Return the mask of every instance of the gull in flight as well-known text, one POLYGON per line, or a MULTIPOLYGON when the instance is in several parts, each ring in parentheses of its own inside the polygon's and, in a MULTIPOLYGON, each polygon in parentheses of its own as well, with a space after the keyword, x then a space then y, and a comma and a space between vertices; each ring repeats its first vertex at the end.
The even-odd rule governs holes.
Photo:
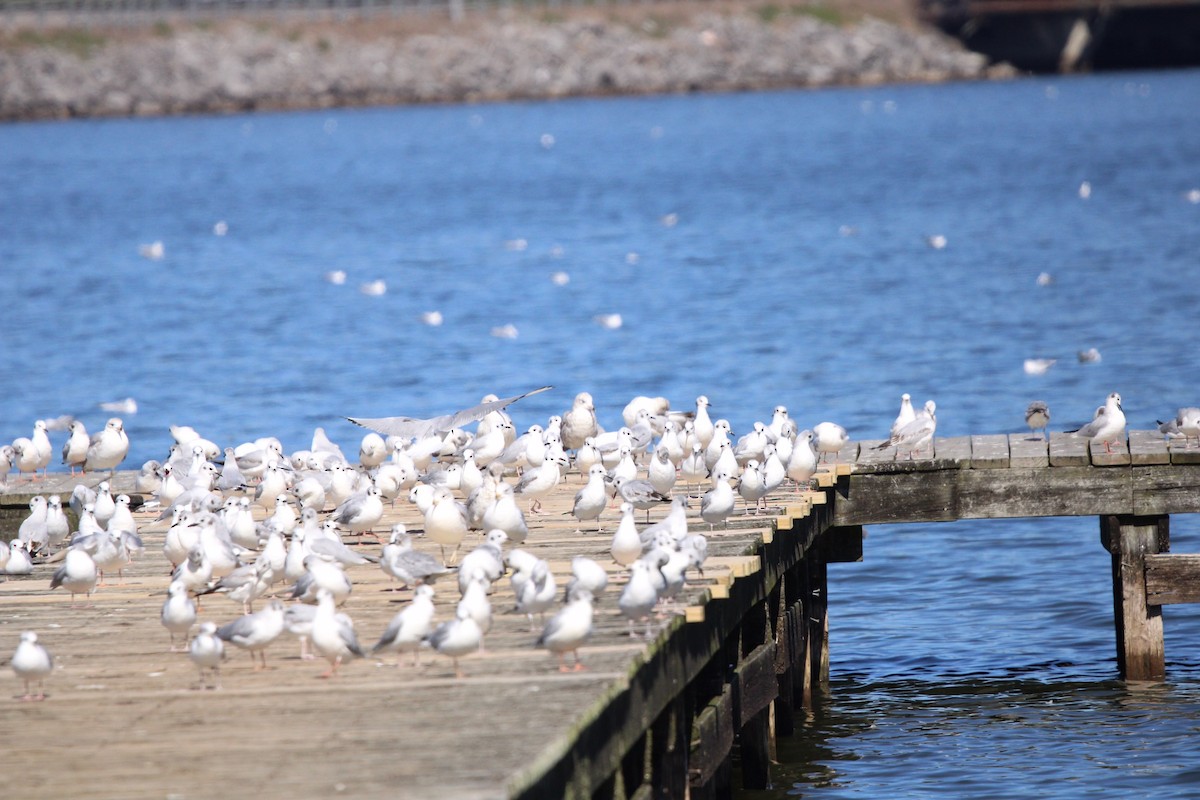
POLYGON ((492 411, 498 411, 526 397, 552 389, 554 386, 546 386, 512 397, 490 401, 453 413, 427 419, 420 419, 404 416, 381 418, 347 418, 350 422, 388 436, 422 439, 452 430, 482 419, 492 411))

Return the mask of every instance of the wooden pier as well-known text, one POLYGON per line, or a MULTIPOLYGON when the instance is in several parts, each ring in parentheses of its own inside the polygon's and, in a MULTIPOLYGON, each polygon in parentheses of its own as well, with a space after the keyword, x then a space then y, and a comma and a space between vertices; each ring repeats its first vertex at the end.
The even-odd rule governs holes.
MULTIPOLYGON (((22 630, 35 630, 57 659, 45 703, 0 702, 0 742, 22 764, 16 797, 299 797, 626 798, 727 796, 736 763, 745 787, 766 786, 774 736, 790 735, 829 677, 826 565, 863 558, 863 524, 1005 517, 1097 515, 1103 544, 1112 553, 1115 627, 1121 673, 1132 680, 1163 677, 1162 604, 1200 601, 1200 555, 1169 554, 1168 515, 1200 511, 1200 448, 1168 447, 1157 434, 1133 431, 1126 446, 1111 455, 1073 437, 982 436, 936 440, 933 453, 910 461, 866 442, 852 443, 815 476, 811 490, 776 492, 767 515, 737 514, 715 532, 693 517, 692 525, 710 537, 704 576, 692 576, 677 613, 654 622, 652 639, 632 638, 615 605, 624 578, 610 565, 610 587, 597 606, 595 634, 582 651, 586 672, 560 674, 555 658, 536 648, 527 618, 515 613, 507 578, 496 584, 494 626, 485 640, 486 652, 463 659, 464 679, 456 679, 449 661, 426 650, 420 668, 372 658, 347 664, 338 679, 318 680, 325 663, 300 660, 296 640, 286 637, 269 648, 267 671, 253 671, 249 657, 230 646, 220 691, 196 691, 196 672, 184 654, 168 652, 168 635, 159 623, 167 566, 158 553, 166 523, 145 527, 152 514, 138 513, 147 547, 120 584, 98 589, 91 608, 70 608, 70 595, 47 589, 52 563, 0 584, 0 658, 7 659, 22 630)), ((521 547, 549 561, 560 580, 579 553, 609 565, 608 548, 618 514, 605 512, 603 534, 578 533, 568 510, 580 477, 572 473, 529 519, 531 536, 521 547)), ((349 568, 355 588, 345 607, 365 644, 371 644, 411 592, 394 592, 376 565, 349 568)), ((10 486, 0 505, 22 507, 31 493, 68 495, 77 481, 53 473, 47 481, 10 486)), ((239 616, 241 606, 219 596, 204 597, 200 618, 223 622, 239 616)), ((451 617, 459 595, 452 579, 442 579, 436 600, 439 620, 451 617)), ((380 531, 397 520, 419 530, 422 518, 406 502, 386 512, 380 531)), ((19 695, 19 682, 4 668, 0 694, 19 695)), ((354 546, 375 554, 380 546, 366 536, 354 546)), ((128 490, 133 475, 120 472, 115 488, 128 490)))

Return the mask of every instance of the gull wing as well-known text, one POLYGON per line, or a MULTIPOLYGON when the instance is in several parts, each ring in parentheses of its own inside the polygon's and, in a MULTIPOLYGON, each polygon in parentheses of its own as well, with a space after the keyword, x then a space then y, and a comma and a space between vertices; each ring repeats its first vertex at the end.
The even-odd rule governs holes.
POLYGON ((554 386, 546 386, 515 396, 483 403, 454 413, 427 419, 420 419, 403 416, 380 418, 346 418, 353 423, 385 435, 394 435, 406 438, 422 438, 453 429, 481 419, 490 412, 499 410, 526 397, 552 389, 554 386))

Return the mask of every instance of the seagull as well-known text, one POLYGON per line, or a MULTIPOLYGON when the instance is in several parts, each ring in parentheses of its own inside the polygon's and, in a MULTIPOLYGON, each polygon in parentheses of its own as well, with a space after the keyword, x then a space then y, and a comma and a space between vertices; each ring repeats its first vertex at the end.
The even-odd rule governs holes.
POLYGON ((454 563, 459 548, 469 528, 469 519, 465 505, 458 501, 449 490, 439 488, 434 490, 433 501, 424 516, 424 530, 427 537, 441 548, 443 560, 448 566, 454 563), (450 558, 446 559, 446 546, 453 546, 450 558))
POLYGON ((814 435, 811 430, 806 429, 797 435, 790 455, 785 467, 787 477, 795 483, 798 493, 801 485, 806 485, 816 471, 818 460, 818 454, 813 445, 814 435))
POLYGON ((588 392, 580 392, 575 397, 571 409, 562 416, 561 436, 564 449, 569 450, 578 450, 584 443, 587 438, 597 435, 598 430, 593 397, 588 392))
POLYGON ((1066 432, 1085 437, 1096 443, 1103 442, 1107 453, 1112 453, 1111 444, 1119 437, 1124 438, 1126 419, 1123 412, 1121 396, 1115 392, 1108 395, 1104 406, 1097 410, 1097 414, 1091 422, 1075 430, 1066 432))
POLYGON ((652 572, 659 571, 647 562, 639 559, 630 565, 630 577, 618 600, 618 606, 622 614, 629 622, 630 636, 634 636, 634 622, 646 620, 646 638, 650 637, 651 615, 658 600, 658 593, 652 572))
POLYGON ((411 538, 403 524, 399 523, 393 526, 389 544, 385 546, 380 565, 384 572, 400 581, 406 586, 417 587, 422 584, 431 582, 439 576, 451 572, 435 557, 413 549, 411 538))
POLYGON ((397 653, 397 666, 400 666, 400 654, 406 651, 413 652, 413 667, 419 666, 419 647, 422 641, 431 634, 435 611, 433 600, 434 590, 432 586, 423 584, 416 587, 412 601, 394 616, 379 640, 372 649, 373 653, 392 651, 397 653))
POLYGON ((517 611, 526 614, 529 620, 531 632, 535 631, 533 617, 535 612, 544 617, 545 611, 552 607, 557 593, 557 586, 555 578, 547 562, 541 559, 537 559, 529 576, 529 580, 523 583, 517 595, 517 611))
POLYGON ((710 402, 707 396, 701 395, 696 398, 696 409, 693 421, 693 432, 702 449, 707 448, 715 433, 715 427, 709 416, 708 409, 710 402))
POLYGON ((579 658, 578 649, 592 632, 594 611, 592 591, 581 588, 575 591, 565 606, 546 623, 536 643, 537 647, 544 647, 559 656, 559 672, 573 671, 566 664, 565 653, 572 652, 574 660, 573 672, 585 669, 579 658))
MULTIPOLYGON (((513 491, 517 494, 530 497, 532 501, 529 511, 532 515, 541 513, 541 498, 555 487, 562 478, 562 470, 566 468, 567 462, 561 459, 545 457, 540 466, 526 470, 516 485, 513 491)), ((549 450, 551 445, 547 442, 544 447, 549 450)))
POLYGON ((602 464, 598 463, 592 465, 589 470, 589 475, 587 484, 575 494, 571 514, 581 523, 586 520, 596 520, 597 526, 596 533, 600 532, 599 518, 608 502, 608 497, 605 485, 605 470, 602 464))
POLYGON ((610 550, 613 561, 623 567, 627 567, 641 556, 643 545, 634 518, 634 509, 631 503, 625 502, 620 507, 621 519, 614 534, 610 550))
POLYGON ((885 449, 890 446, 895 446, 898 452, 907 452, 911 461, 914 452, 920 450, 927 444, 931 445, 936 428, 936 403, 932 400, 928 400, 925 404, 923 411, 916 415, 914 419, 892 435, 889 439, 874 448, 878 450, 885 449))
POLYGON ((350 656, 364 657, 365 653, 360 646, 351 620, 347 615, 336 612, 334 597, 328 590, 322 588, 317 591, 317 611, 313 619, 311 639, 313 645, 330 663, 330 668, 319 677, 336 677, 338 668, 344 659, 350 656))
POLYGON ((372 484, 365 491, 353 494, 339 505, 332 513, 330 518, 340 526, 347 528, 354 533, 370 532, 373 526, 381 520, 384 511, 379 489, 372 484))
POLYGON ((178 652, 174 641, 177 634, 182 634, 187 646, 187 634, 197 618, 196 608, 188 593, 187 589, 181 582, 173 581, 168 587, 168 598, 163 604, 160 616, 162 624, 169 631, 171 642, 170 652, 178 652))
POLYGON ((73 420, 70 424, 70 436, 64 444, 61 452, 63 465, 68 466, 73 477, 77 468, 82 468, 86 459, 87 451, 90 444, 90 439, 83 422, 79 420, 73 420))
POLYGON ((649 510, 660 504, 672 502, 670 497, 657 491, 653 485, 647 480, 641 479, 628 479, 619 476, 614 482, 618 493, 622 500, 631 504, 637 509, 646 511, 647 517, 646 521, 649 522, 649 510))
POLYGON ((728 475, 722 470, 713 474, 713 488, 704 494, 701 500, 700 517, 710 524, 710 531, 714 528, 716 523, 723 522, 728 526, 727 518, 733 511, 735 504, 735 495, 728 481, 728 475))
POLYGON ((1031 358, 1024 360, 1023 365, 1024 372, 1029 375, 1041 375, 1046 373, 1057 361, 1057 359, 1043 358, 1031 358))
POLYGON ((86 551, 80 548, 69 548, 66 553, 63 564, 53 574, 50 584, 50 590, 63 586, 71 595, 72 608, 75 607, 75 594, 84 593, 88 599, 96 587, 97 579, 97 564, 86 551))
POLYGON ((845 428, 835 423, 826 421, 817 424, 812 430, 816 443, 816 448, 819 455, 819 460, 823 460, 828 456, 832 455, 835 459, 840 450, 848 443, 849 437, 845 428))
POLYGON ((1195 438, 1200 445, 1200 408, 1192 407, 1179 408, 1174 419, 1164 422, 1158 420, 1158 430, 1165 436, 1169 438, 1177 436, 1183 436, 1185 441, 1185 447, 1190 446, 1190 439, 1195 438))
POLYGON ((443 433, 481 419, 491 412, 502 409, 526 397, 552 389, 552 385, 543 387, 512 397, 490 401, 450 414, 428 419, 419 419, 403 416, 383 418, 346 418, 351 422, 382 434, 399 436, 408 439, 422 439, 439 433, 443 433))
POLYGON ((245 615, 217 629, 215 633, 220 639, 250 652, 253 662, 255 652, 261 657, 261 668, 255 663, 255 669, 266 669, 265 649, 280 636, 284 628, 284 605, 278 600, 272 600, 268 607, 252 614, 245 615))
POLYGON ((455 619, 441 624, 428 636, 427 641, 438 653, 452 657, 456 676, 461 680, 464 676, 459 664, 459 658, 479 649, 482 643, 483 634, 479 625, 466 610, 460 608, 455 619))
POLYGON ((903 427, 914 420, 916 415, 911 403, 911 396, 907 393, 903 393, 901 399, 901 407, 891 427, 890 435, 894 435, 903 427))
POLYGON ((568 580, 564 597, 564 602, 569 602, 573 595, 579 590, 586 590, 590 592, 593 598, 599 597, 606 590, 609 580, 608 574, 604 567, 593 559, 582 555, 573 556, 571 568, 572 577, 568 580))
POLYGON ((36 632, 28 631, 21 634, 20 641, 10 660, 10 665, 17 677, 23 681, 25 686, 25 694, 18 699, 25 701, 40 701, 45 699, 43 680, 53 672, 53 658, 43 645, 38 643, 38 638, 36 632), (31 683, 37 681, 39 689, 37 696, 31 693, 31 683))
POLYGON ((10 543, 10 553, 8 561, 5 567, 5 574, 12 575, 28 575, 32 573, 33 569, 33 564, 26 545, 18 540, 10 543))
POLYGON ((115 468, 125 459, 130 446, 128 438, 123 428, 122 419, 112 418, 107 421, 105 428, 91 438, 83 466, 84 472, 108 470, 115 475, 115 468))
POLYGON ((211 670, 215 678, 215 685, 211 688, 220 689, 219 667, 224 657, 224 643, 217 633, 217 628, 214 622, 203 622, 200 627, 199 632, 189 645, 188 650, 189 659, 198 667, 200 675, 200 683, 198 688, 205 689, 209 687, 206 681, 206 671, 211 670))
POLYGON ((1050 417, 1050 412, 1046 401, 1036 400, 1030 403, 1025 412, 1025 422, 1033 434, 1041 429, 1043 435, 1036 438, 1045 438, 1050 417))

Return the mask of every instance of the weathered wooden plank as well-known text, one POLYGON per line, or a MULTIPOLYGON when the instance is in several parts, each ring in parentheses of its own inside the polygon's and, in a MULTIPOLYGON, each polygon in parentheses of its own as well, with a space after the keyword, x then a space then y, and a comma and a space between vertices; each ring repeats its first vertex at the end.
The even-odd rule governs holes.
POLYGON ((1009 466, 1015 468, 1044 468, 1050 466, 1048 440, 1041 436, 1033 437, 1027 434, 1010 434, 1008 438, 1009 454, 1010 452, 1009 466))
POLYGON ((856 441, 850 441, 837 452, 835 460, 838 464, 852 464, 858 460, 859 454, 860 442, 856 441))
POLYGON ((1092 464, 1096 466, 1122 466, 1131 464, 1131 458, 1128 443, 1123 436, 1119 441, 1108 443, 1091 442, 1089 447, 1092 464))
POLYGON ((948 438, 936 437, 934 443, 934 460, 938 462, 942 468, 970 468, 972 456, 969 437, 958 437, 948 438))
POLYGON ((869 467, 879 464, 896 461, 896 451, 894 447, 878 448, 886 440, 864 440, 859 443, 860 447, 854 471, 869 471, 869 467))
POLYGON ((997 435, 971 435, 970 442, 972 452, 971 463, 973 469, 1001 469, 1009 467, 1009 460, 1008 437, 1002 434, 997 435))
POLYGON ((1194 444, 1190 445, 1182 438, 1172 438, 1167 441, 1167 445, 1170 455, 1170 462, 1173 464, 1200 464, 1200 445, 1194 444))
MULTIPOLYGON (((835 503, 834 525, 863 525, 896 522, 928 522, 960 519, 1050 516, 1071 516, 1134 513, 1132 471, 1090 467, 1054 467, 1046 469, 968 470, 947 470, 934 472, 854 475, 850 477, 847 494, 835 503)), ((1199 492, 1191 501, 1193 510, 1200 511, 1199 492)))
POLYGON ((735 670, 734 687, 734 708, 736 724, 740 728, 750 722, 753 717, 768 706, 778 693, 775 668, 776 646, 773 641, 768 641, 754 649, 735 670))
POLYGON ((736 731, 733 704, 732 687, 726 684, 721 694, 710 702, 697 717, 692 730, 692 746, 689 762, 691 771, 690 782, 693 787, 705 785, 711 781, 732 748, 736 731))
POLYGON ((1200 505, 1200 464, 1192 465, 1150 466, 1132 467, 1131 472, 1133 508, 1130 513, 1141 515, 1196 513, 1200 505))
POLYGON ((1064 466, 1085 466, 1091 463, 1088 448, 1088 440, 1082 437, 1060 432, 1050 432, 1049 458, 1051 467, 1064 466))
POLYGON ((1164 464, 1170 463, 1170 456, 1165 439, 1156 431, 1130 430, 1128 446, 1131 463, 1135 465, 1164 464))
POLYGON ((1148 605, 1159 605, 1189 603, 1200 603, 1200 554, 1146 554, 1145 562, 1146 601, 1148 605))

